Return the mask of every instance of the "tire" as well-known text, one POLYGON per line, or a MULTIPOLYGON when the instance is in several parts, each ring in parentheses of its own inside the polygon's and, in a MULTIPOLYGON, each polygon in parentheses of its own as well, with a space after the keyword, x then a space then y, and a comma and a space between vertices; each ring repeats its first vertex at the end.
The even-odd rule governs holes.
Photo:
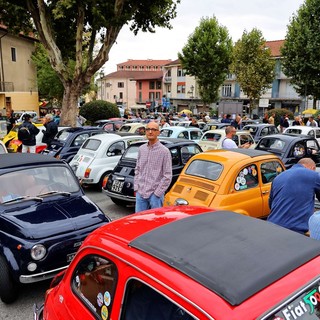
POLYGON ((113 203, 117 205, 122 207, 126 207, 129 203, 125 201, 115 198, 111 197, 110 199, 111 199, 113 203))
POLYGON ((3 303, 9 304, 15 301, 18 297, 18 288, 19 286, 17 282, 15 282, 10 272, 9 267, 4 257, 0 256, 0 296, 3 303))
POLYGON ((106 172, 104 173, 103 173, 99 181, 96 186, 96 189, 101 192, 102 192, 102 186, 104 178, 108 176, 109 174, 110 176, 110 172, 106 172))

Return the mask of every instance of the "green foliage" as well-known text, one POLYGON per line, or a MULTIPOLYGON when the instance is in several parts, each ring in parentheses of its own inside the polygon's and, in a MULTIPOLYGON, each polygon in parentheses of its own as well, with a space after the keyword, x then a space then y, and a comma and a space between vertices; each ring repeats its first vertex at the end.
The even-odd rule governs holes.
POLYGON ((62 112, 61 125, 75 125, 75 115, 79 98, 83 92, 83 88, 90 86, 95 75, 109 59, 109 52, 116 41, 119 33, 124 25, 128 24, 135 35, 140 30, 144 31, 155 32, 156 27, 171 28, 170 20, 176 17, 176 7, 180 0, 88 0, 84 1, 74 0, 52 0, 48 1, 38 0, 0 0, 1 18, 1 23, 9 27, 9 32, 29 32, 32 25, 34 34, 43 45, 46 51, 51 65, 57 74, 64 88, 62 104, 62 112))
POLYGON ((36 66, 37 70, 37 82, 39 94, 40 98, 45 98, 49 100, 55 98, 61 103, 63 95, 64 89, 63 85, 56 72, 55 72, 50 64, 47 54, 42 44, 36 44, 36 49, 32 55, 32 60, 36 66))
POLYGON ((254 28, 251 32, 244 31, 241 39, 236 42, 234 49, 234 54, 231 68, 231 72, 235 74, 238 82, 240 85, 242 90, 248 97, 250 101, 250 114, 256 106, 256 102, 258 101, 262 94, 264 94, 268 88, 270 88, 275 76, 275 63, 273 59, 271 59, 271 50, 265 46, 265 40, 262 35, 261 31, 254 28))
POLYGON ((182 53, 177 53, 183 67, 189 75, 196 77, 200 95, 203 101, 208 104, 218 101, 219 97, 218 91, 220 86, 222 85, 228 73, 228 68, 231 62, 232 52, 232 40, 228 33, 228 30, 224 27, 219 25, 218 21, 215 17, 211 18, 201 19, 200 24, 195 30, 193 34, 189 36, 188 43, 182 48, 182 53))
POLYGON ((278 126, 280 123, 280 118, 285 115, 287 114, 289 119, 293 120, 294 118, 294 116, 292 112, 291 111, 286 109, 281 109, 278 108, 274 109, 268 110, 268 117, 270 117, 274 112, 275 114, 275 126, 278 126))
POLYGON ((282 64, 284 73, 290 78, 298 93, 302 96, 312 95, 316 101, 320 96, 320 52, 319 48, 320 38, 320 21, 319 17, 320 7, 320 2, 317 0, 306 0, 295 15, 291 19, 290 23, 287 27, 287 32, 284 45, 281 50, 283 58, 282 64))
POLYGON ((86 118, 88 123, 94 124, 95 121, 103 119, 107 119, 116 117, 120 117, 120 113, 118 108, 117 105, 106 101, 100 100, 95 100, 84 104, 80 109, 80 110, 79 114, 85 118, 86 118))

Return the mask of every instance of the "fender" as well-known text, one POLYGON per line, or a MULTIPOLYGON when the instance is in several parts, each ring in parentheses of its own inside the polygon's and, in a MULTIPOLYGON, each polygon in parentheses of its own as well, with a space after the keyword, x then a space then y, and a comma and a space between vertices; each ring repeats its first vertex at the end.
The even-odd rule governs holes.
POLYGON ((15 257, 12 251, 8 247, 0 246, 0 255, 4 257, 8 264, 12 275, 16 281, 18 281, 18 277, 17 274, 19 274, 19 266, 15 257))

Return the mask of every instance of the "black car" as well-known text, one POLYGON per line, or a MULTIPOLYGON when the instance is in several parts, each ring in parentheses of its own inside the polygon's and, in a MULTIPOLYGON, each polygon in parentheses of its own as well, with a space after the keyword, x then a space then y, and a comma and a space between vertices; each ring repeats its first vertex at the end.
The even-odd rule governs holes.
POLYGON ((103 128, 95 127, 83 127, 71 127, 60 130, 48 148, 42 151, 42 154, 52 156, 65 161, 69 163, 87 138, 97 134, 108 133, 103 128))
POLYGON ((77 179, 69 165, 63 161, 39 154, 22 153, 18 155, 14 154, 1 154, 0 169, 0 296, 3 303, 11 303, 17 298, 20 284, 26 284, 49 279, 67 267, 86 236, 97 228, 111 221, 84 193, 77 179))
MULTIPOLYGON (((110 175, 106 179, 102 189, 111 199, 115 204, 124 206, 125 205, 135 203, 134 185, 134 172, 138 154, 138 150, 141 145, 148 141, 140 141, 131 145, 122 156, 117 165, 110 175)), ((161 143, 165 145, 170 150, 172 159, 172 165, 173 175, 171 184, 168 189, 174 184, 183 168, 189 158, 198 153, 202 152, 201 148, 195 141, 180 139, 160 138, 161 143)))
POLYGON ((287 169, 298 162, 301 158, 308 157, 313 159, 318 166, 320 165, 320 148, 318 143, 316 139, 312 137, 305 135, 283 134, 274 134, 261 138, 257 145, 255 149, 260 150, 267 151, 277 155, 282 161, 287 169))
POLYGON ((248 124, 243 127, 242 130, 249 130, 256 143, 258 143, 258 142, 262 137, 273 134, 277 134, 280 132, 279 131, 275 125, 269 124, 248 124))

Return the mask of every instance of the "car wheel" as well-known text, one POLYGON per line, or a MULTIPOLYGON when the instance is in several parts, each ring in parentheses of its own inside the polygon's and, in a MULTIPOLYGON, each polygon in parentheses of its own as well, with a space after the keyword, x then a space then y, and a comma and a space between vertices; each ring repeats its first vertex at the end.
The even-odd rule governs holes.
POLYGON ((14 302, 17 298, 18 296, 18 284, 14 281, 9 269, 9 267, 7 263, 4 258, 0 255, 0 296, 2 301, 7 304, 14 302))
POLYGON ((117 205, 122 207, 126 207, 129 203, 125 201, 115 198, 111 197, 112 202, 117 205))
POLYGON ((103 183, 104 179, 110 175, 110 172, 106 172, 103 174, 102 175, 97 185, 96 184, 96 188, 98 191, 102 191, 103 183))

